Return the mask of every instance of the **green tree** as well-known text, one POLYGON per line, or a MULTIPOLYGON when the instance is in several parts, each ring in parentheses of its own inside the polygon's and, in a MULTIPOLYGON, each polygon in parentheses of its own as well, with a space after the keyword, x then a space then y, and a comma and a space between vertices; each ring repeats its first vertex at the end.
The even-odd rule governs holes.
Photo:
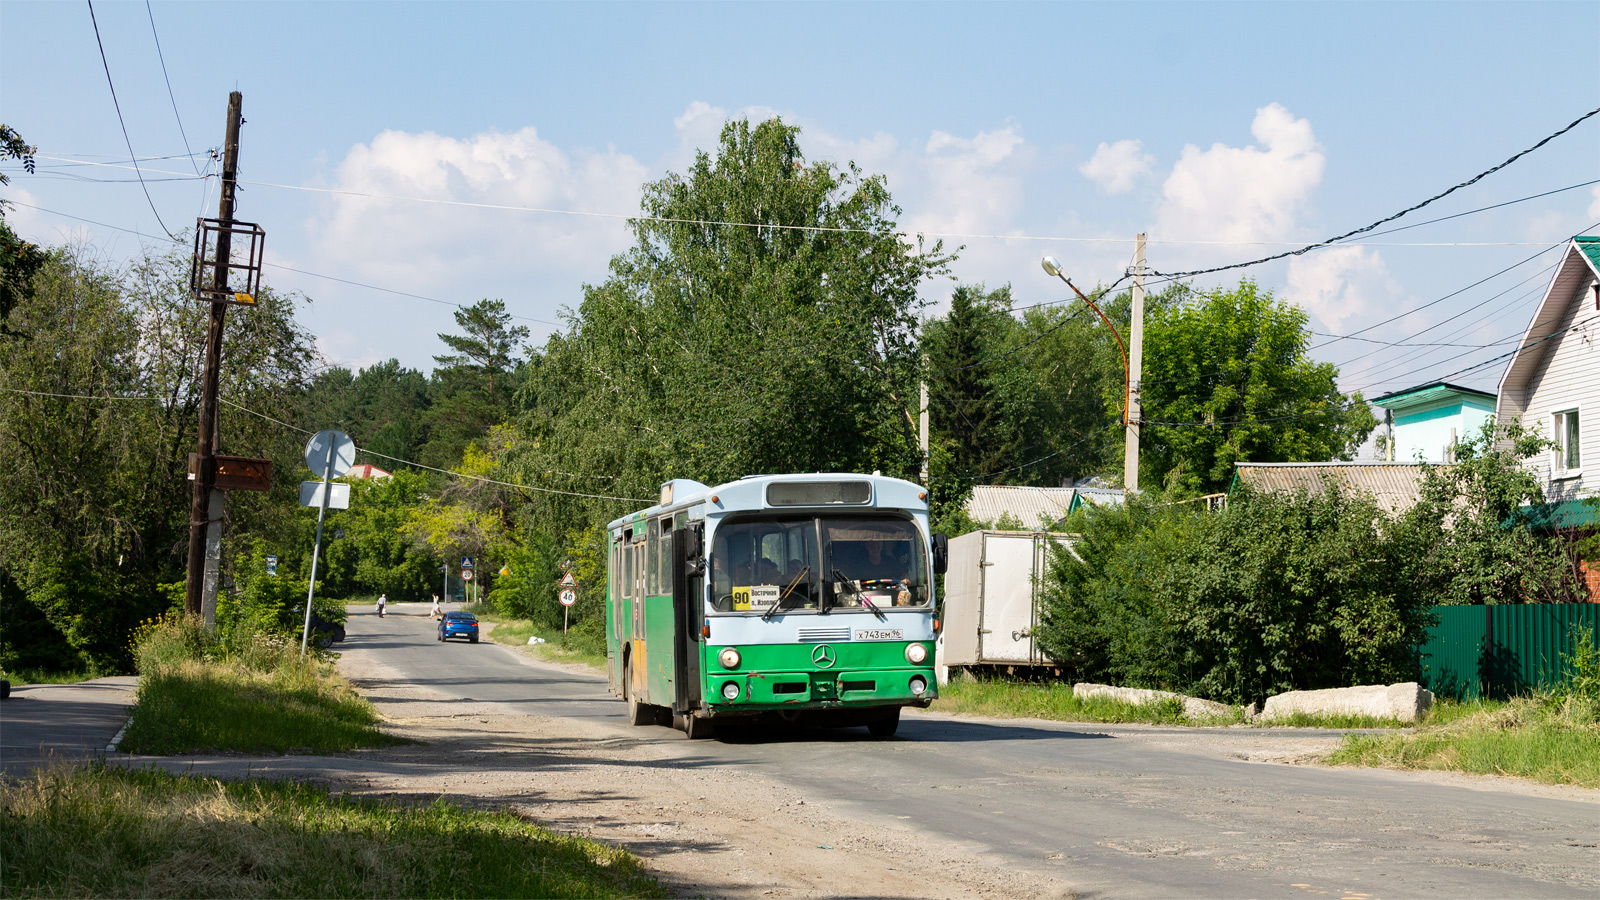
POLYGON ((1307 355, 1309 336, 1305 311, 1280 301, 1248 279, 1234 289, 1203 292, 1182 303, 1155 307, 1146 313, 1142 397, 1145 421, 1141 446, 1141 484, 1162 485, 1185 494, 1227 490, 1237 462, 1319 461, 1350 458, 1377 423, 1359 393, 1341 394, 1333 364, 1313 362, 1307 355))
POLYGON ((1539 476, 1522 461, 1552 448, 1550 440, 1513 422, 1499 428, 1487 425, 1477 434, 1457 445, 1454 463, 1444 465, 1424 463, 1420 500, 1403 516, 1398 536, 1408 546, 1401 576, 1437 605, 1548 602, 1555 603, 1578 602, 1584 599, 1576 571, 1575 547, 1559 531, 1562 523, 1545 521, 1544 496, 1539 476))
POLYGON ((435 360, 444 368, 465 370, 482 376, 487 380, 489 393, 495 394, 494 377, 505 372, 511 367, 512 356, 520 344, 529 337, 529 329, 525 326, 510 326, 512 317, 506 310, 504 300, 484 300, 453 313, 457 324, 466 334, 458 336, 440 333, 438 337, 456 353, 434 356, 435 360))
MULTIPOLYGON (((77 250, 52 250, 16 306, 8 311, 0 341, 0 383, 14 389, 0 394, 0 522, 0 568, 67 643, 66 652, 79 663, 112 670, 127 665, 126 636, 137 620, 167 608, 157 584, 181 580, 190 499, 184 472, 194 437, 207 312, 187 295, 188 256, 146 257, 125 270, 108 269, 77 250)), ((265 288, 253 309, 230 316, 221 395, 239 406, 262 411, 295 404, 303 390, 312 355, 310 337, 293 322, 291 299, 265 288)), ((220 419, 226 452, 275 459, 275 496, 233 491, 228 501, 224 535, 289 527, 281 502, 297 484, 301 437, 234 406, 224 404, 220 419)))
MULTIPOLYGON (((691 477, 711 484, 753 472, 871 470, 914 476, 919 465, 915 421, 920 365, 916 340, 919 285, 944 271, 949 259, 938 245, 924 251, 898 235, 894 207, 882 177, 803 159, 797 128, 773 120, 756 124, 738 120, 725 126, 715 155, 700 152, 691 168, 646 186, 633 249, 613 259, 606 283, 588 287, 567 331, 552 337, 533 361, 508 470, 528 483, 584 494, 650 498, 668 477, 691 477)), ((598 523, 639 502, 549 495, 535 506, 551 533, 562 533, 575 522, 598 523)))
POLYGON ((1017 463, 1024 446, 1017 400, 1027 400, 999 384, 1007 373, 1023 368, 1015 353, 1003 352, 1010 334, 1019 327, 1010 312, 1011 298, 1009 286, 986 292, 983 285, 960 285, 953 291, 949 313, 927 324, 922 339, 927 353, 930 431, 950 449, 949 462, 957 478, 987 484, 991 475, 1017 463))

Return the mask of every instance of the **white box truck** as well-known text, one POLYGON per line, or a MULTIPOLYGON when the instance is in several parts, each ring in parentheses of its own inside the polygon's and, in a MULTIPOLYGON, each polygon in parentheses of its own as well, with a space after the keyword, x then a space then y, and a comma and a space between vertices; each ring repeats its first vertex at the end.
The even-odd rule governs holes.
POLYGON ((939 672, 943 677, 950 667, 1042 667, 1053 665, 1040 649, 1034 637, 1041 615, 1041 581, 1048 569, 1051 543, 1070 550, 1074 536, 1060 533, 984 530, 965 534, 949 540, 949 563, 945 578, 943 628, 937 648, 939 672))

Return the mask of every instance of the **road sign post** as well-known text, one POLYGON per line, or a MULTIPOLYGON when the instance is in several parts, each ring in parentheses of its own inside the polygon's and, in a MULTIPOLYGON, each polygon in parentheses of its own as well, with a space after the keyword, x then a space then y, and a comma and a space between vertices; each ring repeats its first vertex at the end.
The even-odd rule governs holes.
POLYGON ((311 438, 306 447, 306 461, 312 470, 321 472, 319 511, 305 612, 302 641, 302 659, 306 655, 315 584, 325 515, 329 507, 331 479, 347 472, 353 462, 355 449, 353 441, 344 432, 333 429, 325 429, 311 438))

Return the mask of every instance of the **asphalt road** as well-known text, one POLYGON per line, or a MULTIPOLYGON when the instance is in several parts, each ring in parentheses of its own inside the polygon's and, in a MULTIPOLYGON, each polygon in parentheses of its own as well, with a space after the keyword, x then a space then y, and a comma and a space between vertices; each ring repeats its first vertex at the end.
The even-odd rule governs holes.
MULTIPOLYGON (((1447 785, 1409 773, 1245 762, 1171 746, 1184 740, 1175 730, 981 721, 934 715, 907 715, 893 740, 870 739, 863 728, 750 734, 688 744, 681 764, 706 769, 751 767, 804 789, 868 827, 914 824, 930 842, 951 841, 985 848, 989 860, 1069 880, 1084 897, 1333 897, 1348 900, 1402 897, 1596 897, 1600 889, 1600 805, 1586 798, 1559 799, 1500 789, 1495 780, 1447 785)), ((421 616, 352 616, 348 649, 372 654, 414 684, 463 698, 499 703, 531 715, 577 717, 608 724, 630 737, 684 743, 684 736, 667 728, 630 728, 602 678, 520 662, 509 647, 435 642, 433 621, 421 616)), ((1304 733, 1236 729, 1215 734, 1214 740, 1296 740, 1304 733)))

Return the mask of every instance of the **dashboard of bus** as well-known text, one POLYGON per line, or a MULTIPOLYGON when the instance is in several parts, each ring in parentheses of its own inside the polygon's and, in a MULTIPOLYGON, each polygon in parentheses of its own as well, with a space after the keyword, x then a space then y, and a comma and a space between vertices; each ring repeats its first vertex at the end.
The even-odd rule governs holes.
POLYGON ((731 516, 716 527, 709 559, 712 614, 770 616, 795 613, 855 613, 880 616, 896 610, 928 610, 932 596, 931 574, 923 536, 912 518, 880 513, 851 515, 766 514, 731 516))

